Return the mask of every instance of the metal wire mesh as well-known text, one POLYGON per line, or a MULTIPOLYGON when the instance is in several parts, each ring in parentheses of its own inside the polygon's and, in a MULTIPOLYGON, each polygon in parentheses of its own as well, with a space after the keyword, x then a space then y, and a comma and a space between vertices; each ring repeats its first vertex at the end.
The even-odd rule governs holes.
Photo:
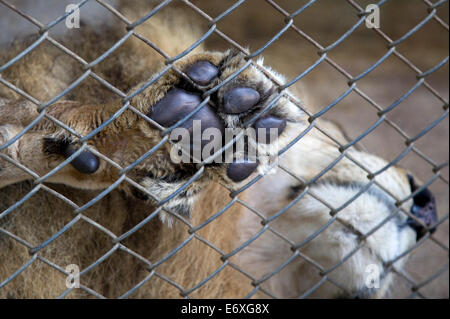
MULTIPOLYGON (((123 37, 94 61, 88 62, 49 35, 49 31, 71 14, 73 10, 45 25, 4 0, 0 0, 3 9, 12 11, 35 26, 40 37, 25 50, 0 67, 0 83, 36 105, 40 115, 16 136, 0 146, 0 150, 4 150, 16 142, 42 119, 46 118, 79 139, 82 144, 79 150, 45 175, 41 176, 1 152, 0 158, 22 169, 34 180, 34 188, 20 200, 0 214, 0 220, 10 214, 38 191, 45 191, 61 199, 73 208, 74 218, 48 239, 36 246, 1 227, 0 232, 29 249, 30 259, 7 278, 0 278, 0 290, 38 260, 65 275, 69 275, 62 265, 57 265, 41 255, 41 250, 56 240, 78 222, 82 220, 112 239, 113 247, 89 266, 81 270, 81 278, 117 251, 121 251, 132 256, 148 266, 149 275, 133 288, 123 294, 121 298, 129 297, 152 277, 157 277, 178 289, 182 297, 188 297, 226 267, 231 267, 247 277, 255 288, 246 297, 251 297, 258 291, 275 298, 273 293, 261 285, 280 272, 295 259, 302 258, 320 272, 321 280, 300 297, 305 298, 326 282, 339 285, 328 275, 364 247, 364 240, 385 224, 386 220, 365 235, 349 228, 359 239, 359 245, 338 263, 329 268, 325 268, 302 253, 299 249, 314 239, 333 223, 339 223, 338 213, 361 195, 372 185, 376 185, 394 199, 397 207, 392 216, 402 209, 401 205, 423 189, 438 180, 448 186, 448 180, 440 173, 449 163, 437 163, 414 144, 441 122, 446 120, 448 115, 448 101, 427 81, 428 77, 448 63, 448 56, 429 70, 421 70, 405 56, 399 46, 428 23, 434 21, 440 25, 443 33, 448 33, 448 24, 438 16, 439 7, 448 2, 444 0, 434 2, 423 0, 429 13, 425 18, 398 39, 391 39, 382 29, 372 29, 386 44, 386 53, 373 64, 355 77, 327 55, 349 37, 365 22, 368 13, 356 0, 347 0, 344 4, 354 9, 354 24, 331 45, 324 47, 295 24, 294 19, 308 11, 319 0, 311 0, 294 12, 288 12, 274 0, 265 0, 272 8, 284 17, 284 26, 268 41, 258 49, 251 52, 218 29, 218 22, 239 8, 246 0, 238 0, 216 17, 211 17, 189 0, 178 1, 190 8, 209 24, 209 29, 194 43, 177 56, 170 56, 135 29, 174 1, 169 0, 163 1, 137 21, 130 21, 105 0, 94 0, 120 20, 127 31, 123 37), (166 198, 158 198, 126 175, 129 171, 152 154, 169 140, 168 133, 195 113, 198 107, 174 127, 164 128, 140 112, 130 103, 131 99, 172 69, 188 81, 193 82, 173 64, 191 52, 213 33, 244 54, 247 63, 226 81, 206 92, 200 107, 206 104, 212 94, 251 65, 259 69, 278 87, 278 95, 272 105, 281 97, 286 97, 309 116, 309 125, 300 135, 278 152, 280 156, 313 128, 317 129, 337 145, 341 154, 327 167, 314 178, 307 182, 280 164, 279 168, 296 179, 302 186, 302 192, 287 206, 268 219, 238 196, 256 183, 264 176, 258 175, 237 191, 230 191, 231 199, 228 204, 200 225, 192 225, 190 221, 167 209, 164 204, 174 198, 203 174, 205 165, 214 158, 209 158, 201 163, 198 170, 187 183, 166 198), (40 101, 2 77, 1 73, 24 57, 44 42, 49 43, 80 63, 85 72, 62 92, 48 101, 40 101), (97 81, 122 98, 123 105, 112 117, 90 133, 84 136, 45 112, 54 103, 66 95, 88 77, 97 81), (121 166, 89 146, 86 142, 120 116, 126 110, 131 111, 161 130, 162 141, 141 156, 138 160, 127 167, 121 166), (128 95, 118 89, 94 72, 93 68, 104 60, 130 37, 135 37, 160 54, 165 60, 165 67, 138 90, 128 95), (86 149, 90 151, 120 171, 118 179, 90 201, 80 206, 44 184, 48 178, 54 175, 86 149), (118 236, 83 213, 123 182, 129 183, 155 200, 157 209, 127 232, 118 236), (292 31, 315 47, 319 56, 313 64, 285 84, 281 83, 269 72, 252 60, 260 55, 287 31, 292 31), (161 212, 165 211, 187 226, 189 237, 158 262, 152 262, 124 245, 123 241, 136 232, 161 212), (158 272, 158 266, 183 249, 189 242, 197 240, 215 251, 222 264, 215 271, 192 287, 182 287, 170 278, 158 272), (335 107, 350 93, 357 94, 372 107, 379 119, 360 135, 344 145, 319 125, 316 120, 335 107), (243 244, 230 252, 223 251, 199 235, 199 231, 228 210, 233 205, 242 205, 261 218, 262 228, 243 244), (376 102, 358 86, 358 82, 393 56, 416 74, 416 84, 391 105, 384 107, 376 102), (285 90, 304 78, 309 73, 322 64, 327 64, 347 79, 348 89, 326 107, 315 113, 303 106, 297 98, 285 90), (294 243, 270 225, 307 193, 329 208, 332 219, 301 243, 294 243), (368 173, 369 181, 359 192, 340 207, 333 207, 309 188, 344 157, 368 173), (254 278, 229 260, 267 231, 291 246, 292 254, 288 259, 279 261, 279 266, 262 278, 254 278), (370 171, 346 151, 372 132, 383 123, 389 125, 404 141, 406 149, 385 167, 377 172, 370 171), (418 88, 424 88, 442 103, 442 114, 418 134, 410 136, 387 116, 418 88), (397 198, 374 178, 412 152, 427 164, 434 175, 408 198, 397 198)), ((412 274, 397 270, 393 263, 415 250, 420 249, 425 242, 431 242, 442 250, 442 256, 448 256, 448 246, 429 232, 416 245, 385 265, 410 287, 410 294, 404 297, 427 297, 421 290, 448 270, 448 262, 437 266, 437 270, 425 280, 417 281, 412 274)), ((101 294, 82 284, 79 288, 94 297, 103 298, 101 294)), ((443 215, 435 226, 439 226, 448 220, 448 212, 443 215)), ((74 288, 69 288, 59 296, 66 297, 74 288)), ((388 0, 383 0, 376 4, 381 8, 388 0)), ((90 0, 83 0, 76 7, 81 7, 90 0)), ((402 211, 412 218, 416 219, 409 211, 402 211)))

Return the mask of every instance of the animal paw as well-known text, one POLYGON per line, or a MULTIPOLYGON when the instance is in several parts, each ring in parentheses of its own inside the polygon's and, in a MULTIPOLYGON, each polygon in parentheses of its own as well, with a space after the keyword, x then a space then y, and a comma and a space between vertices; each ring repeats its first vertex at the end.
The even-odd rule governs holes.
MULTIPOLYGON (((171 158, 173 162, 191 163, 205 166, 205 172, 214 179, 218 179, 232 187, 237 187, 258 169, 261 173, 269 168, 278 154, 279 149, 291 140, 287 139, 289 127, 300 121, 300 110, 287 99, 283 94, 278 92, 276 85, 254 65, 248 64, 243 55, 231 51, 223 53, 205 53, 194 55, 178 66, 187 77, 171 75, 156 83, 155 87, 151 88, 153 96, 160 96, 156 103, 150 106, 147 115, 158 124, 166 128, 165 134, 169 134, 172 143, 171 158)), ((136 105, 145 105, 149 97, 145 92, 134 101, 136 105)))

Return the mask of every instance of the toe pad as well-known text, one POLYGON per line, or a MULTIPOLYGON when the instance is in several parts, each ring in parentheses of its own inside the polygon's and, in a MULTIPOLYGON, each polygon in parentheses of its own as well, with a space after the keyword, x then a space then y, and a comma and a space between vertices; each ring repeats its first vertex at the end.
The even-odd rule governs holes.
POLYGON ((247 111, 258 103, 260 99, 260 94, 255 90, 251 88, 241 87, 236 87, 227 92, 224 96, 223 101, 223 105, 225 113, 232 114, 237 114, 242 113, 247 111))
MULTIPOLYGON (((254 127, 256 131, 256 137, 259 142, 263 143, 264 141, 259 141, 260 136, 259 132, 263 133, 264 134, 265 133, 265 143, 267 144, 271 142, 271 129, 276 129, 277 131, 277 136, 279 136, 283 132, 286 127, 286 120, 273 116, 268 115, 270 116, 263 117, 259 119, 255 122, 254 127)), ((261 137, 262 140, 264 137, 261 137)))
MULTIPOLYGON (((99 160, 94 154, 89 151, 82 151, 78 156, 71 161, 71 165, 77 170, 81 173, 86 174, 93 174, 98 170, 99 166, 99 160)), ((65 157, 67 158, 74 154, 78 150, 72 146, 68 146, 64 153, 65 157)))
POLYGON ((257 162, 251 162, 247 160, 243 160, 245 161, 240 161, 234 162, 229 165, 227 170, 227 174, 230 179, 235 182, 239 182, 245 179, 251 175, 256 168, 257 168, 258 164, 257 162))
POLYGON ((196 83, 205 86, 209 84, 213 79, 217 77, 218 73, 218 68, 208 61, 199 61, 190 66, 185 73, 196 83))

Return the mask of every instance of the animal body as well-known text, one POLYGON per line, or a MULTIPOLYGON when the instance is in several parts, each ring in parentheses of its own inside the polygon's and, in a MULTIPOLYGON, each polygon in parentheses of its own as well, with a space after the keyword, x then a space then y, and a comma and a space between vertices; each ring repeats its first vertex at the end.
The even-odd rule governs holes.
MULTIPOLYGON (((384 297, 392 282, 391 267, 403 268, 407 258, 402 256, 436 220, 434 198, 425 188, 419 192, 413 174, 378 157, 349 147, 344 158, 338 144, 313 127, 277 159, 277 154, 309 127, 308 116, 284 94, 278 98, 278 86, 262 70, 262 59, 232 77, 248 63, 244 55, 234 50, 211 52, 201 46, 174 64, 179 71, 167 70, 161 55, 132 36, 102 62, 92 67, 94 73, 124 93, 122 97, 93 76, 89 76, 71 91, 45 108, 45 115, 17 140, 1 150, 0 171, 0 296, 4 298, 47 298, 62 295, 75 298, 89 297, 93 291, 105 297, 120 297, 140 284, 129 296, 136 298, 242 298, 254 292, 253 297, 296 298, 318 285, 310 296, 316 298, 362 297, 384 297), (260 143, 253 134, 246 138, 242 154, 232 153, 229 159, 198 165, 213 153, 208 152, 195 162, 175 162, 172 156, 178 140, 172 136, 148 157, 142 157, 165 138, 161 131, 179 122, 202 102, 202 94, 218 86, 201 109, 180 125, 191 134, 196 120, 202 124, 201 134, 210 128, 222 133, 230 129, 276 129, 278 139, 273 143, 260 143), (79 267, 81 288, 67 290, 65 267, 74 264, 79 267), (72 156, 71 162, 45 180, 37 191, 35 181, 72 156), (229 192, 239 190, 258 173, 267 174, 254 184, 232 197, 229 192), (379 272, 377 287, 368 284, 368 268, 379 272), (27 195, 32 194, 11 212, 7 209, 27 195), (78 209, 100 195, 101 199, 85 209, 78 209), (109 124, 86 139, 82 139, 104 123, 109 124), (248 157, 250 147, 256 150, 256 158, 248 157), (16 276, 12 276, 31 260, 31 264, 16 276), (115 183, 116 187, 107 194, 102 192, 115 183), (71 228, 59 233, 68 223, 71 228), (71 127, 69 132, 58 123, 71 127), (46 244, 57 233, 58 238, 46 244)), ((20 61, 2 72, 1 76, 39 101, 49 101, 86 72, 81 62, 68 56, 47 40, 20 61)), ((135 30, 150 39, 169 56, 176 56, 201 37, 202 33, 182 10, 174 6, 154 16, 135 30)), ((0 144, 8 143, 43 113, 39 107, 4 85, 0 89, 0 144)), ((58 41, 87 61, 93 61, 127 32, 116 26, 97 31, 82 26, 76 39, 58 41)), ((18 41, 0 52, 0 65, 4 65, 36 39, 32 37, 18 41)), ((148 4, 123 2, 118 9, 131 21, 137 21, 148 4)), ((317 118, 318 124, 344 145, 348 142, 343 133, 332 123, 317 118)), ((224 141, 207 136, 199 145, 200 153, 209 145, 224 141)), ((282 76, 267 68, 272 76, 283 82, 282 76)))

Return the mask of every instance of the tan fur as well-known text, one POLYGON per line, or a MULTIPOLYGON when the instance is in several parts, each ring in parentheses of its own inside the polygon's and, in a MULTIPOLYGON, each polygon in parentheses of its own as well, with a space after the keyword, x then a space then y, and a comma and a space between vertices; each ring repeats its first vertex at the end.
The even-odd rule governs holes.
MULTIPOLYGON (((179 289, 161 278, 169 278, 186 290, 194 287, 226 262, 227 266, 209 281, 188 296, 198 298, 243 298, 254 289, 249 278, 229 265, 236 264, 257 279, 274 270, 292 254, 291 248, 268 232, 229 260, 221 260, 219 252, 205 244, 202 239, 226 254, 237 248, 262 228, 260 218, 239 203, 234 203, 228 211, 197 232, 181 250, 150 272, 146 264, 126 252, 126 247, 152 263, 156 263, 191 236, 188 225, 173 218, 167 223, 156 217, 116 247, 112 239, 90 224, 91 219, 119 237, 155 211, 154 201, 136 199, 131 195, 132 187, 123 181, 118 188, 82 213, 83 217, 70 229, 41 251, 31 266, 0 290, 0 297, 25 298, 56 297, 65 291, 66 275, 48 266, 44 261, 50 261, 63 269, 70 264, 77 264, 83 270, 115 246, 117 251, 82 277, 80 283, 106 297, 119 297, 140 282, 151 276, 132 296, 146 298, 179 298, 179 289)), ((47 43, 4 72, 1 76, 40 101, 46 102, 64 89, 84 72, 79 63, 47 43)), ((89 78, 67 95, 47 108, 47 115, 64 123, 83 136, 87 134, 109 118, 123 106, 122 100, 94 79, 89 78)), ((0 221, 0 227, 36 246, 48 239, 76 216, 71 206, 56 198, 44 188, 40 190, 18 208, 0 221)), ((160 133, 134 112, 127 111, 87 142, 89 149, 105 156, 124 168, 134 162, 160 140, 160 133)), ((164 60, 154 51, 136 38, 132 37, 93 71, 126 94, 134 92, 163 67, 164 60)), ((410 229, 400 235, 400 252, 382 240, 396 236, 394 224, 388 224, 369 238, 365 248, 331 275, 349 291, 345 292, 329 284, 321 287, 313 297, 336 297, 363 288, 365 266, 372 263, 379 264, 390 260, 414 243, 415 235, 410 229)), ((63 156, 45 153, 44 137, 63 139, 81 147, 79 139, 65 131, 48 118, 44 118, 15 143, 2 152, 42 177, 64 160, 63 156)), ((147 21, 136 30, 149 38, 171 56, 178 54, 198 39, 202 33, 179 8, 171 8, 147 21)), ((45 186, 62 194, 78 206, 84 205, 120 177, 119 168, 101 159, 100 169, 92 175, 81 174, 69 165, 47 180, 45 186)), ((307 182, 340 155, 337 146, 314 128, 279 160, 296 175, 307 182)), ((187 191, 199 194, 193 203, 192 215, 188 222, 194 227, 200 225, 230 202, 227 187, 235 189, 246 183, 233 184, 225 175, 222 167, 207 170, 187 191)), ((296 243, 301 242, 330 219, 329 209, 308 195, 271 225, 296 243)), ((290 202, 289 192, 298 182, 279 170, 274 174, 269 174, 238 198, 269 217, 290 202)), ((5 87, 0 87, 0 143, 8 141, 39 115, 37 107, 5 87)), ((335 223, 314 241, 299 250, 329 268, 354 247, 355 241, 342 224, 335 223)), ((279 297, 298 297, 319 280, 318 272, 298 257, 291 265, 262 285, 279 297)), ((332 183, 368 182, 367 173, 347 159, 343 159, 323 177, 330 183, 311 187, 311 191, 338 207, 357 191, 340 188, 332 183)), ((167 158, 171 147, 168 143, 126 175, 162 199, 181 185, 162 186, 142 174, 149 171, 157 178, 173 175, 179 168, 167 158)), ((0 213, 19 200, 34 188, 32 176, 0 157, 0 213)), ((340 213, 341 222, 367 232, 389 214, 384 205, 365 193, 340 213)), ((64 44, 90 63, 123 35, 123 31, 109 29, 107 38, 85 27, 79 39, 64 44)), ((0 284, 32 257, 25 246, 0 232, 0 284)), ((131 105, 144 114, 181 80, 174 70, 164 76, 131 100, 131 105)), ((306 117, 287 98, 281 98, 276 111, 293 121, 280 139, 285 145, 307 127, 306 117)), ((411 193, 405 172, 393 166, 375 179, 400 200, 411 193)), ((194 53, 175 64, 181 71, 197 60, 209 60, 216 65, 228 52, 205 52, 201 46, 194 53)), ((235 80, 250 87, 259 85, 268 90, 274 85, 252 65, 235 80)), ((351 149, 348 154, 373 171, 382 168, 387 162, 372 155, 351 149)), ((27 46, 31 40, 15 44, 0 54, 0 66, 27 46)), ((222 75, 211 86, 223 80, 245 63, 238 57, 231 60, 222 75)), ((337 140, 345 143, 345 136, 334 124, 319 120, 337 140)), ((119 9, 132 21, 139 19, 139 12, 127 4, 119 9)), ((88 297, 87 292, 76 288, 67 297, 88 297)), ((392 279, 388 277, 376 296, 382 297, 392 279)), ((182 201, 176 198, 165 207, 173 208, 182 201)), ((231 116, 226 118, 228 126, 236 125, 236 119, 231 116)), ((259 146, 272 156, 275 152, 267 146, 259 146)), ((409 200, 403 207, 407 210, 412 206, 409 200)), ((262 291, 255 297, 268 297, 262 291)))

